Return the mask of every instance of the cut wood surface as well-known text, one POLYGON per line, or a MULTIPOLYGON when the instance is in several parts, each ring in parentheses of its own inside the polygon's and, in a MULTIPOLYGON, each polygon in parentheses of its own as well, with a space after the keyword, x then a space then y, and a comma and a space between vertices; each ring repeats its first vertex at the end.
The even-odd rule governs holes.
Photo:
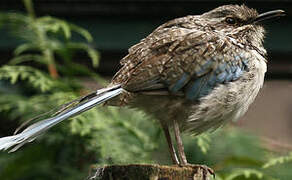
POLYGON ((177 166, 171 166, 151 164, 132 164, 128 165, 113 165, 101 167, 96 168, 94 174, 88 179, 93 180, 209 180, 210 172, 212 175, 212 170, 205 166, 201 166, 193 165, 181 167, 177 166))

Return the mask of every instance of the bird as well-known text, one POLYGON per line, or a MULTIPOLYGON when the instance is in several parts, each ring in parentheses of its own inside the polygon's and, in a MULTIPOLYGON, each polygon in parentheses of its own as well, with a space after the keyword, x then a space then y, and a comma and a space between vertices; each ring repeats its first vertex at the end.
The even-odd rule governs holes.
POLYGON ((265 34, 263 23, 264 21, 286 15, 284 10, 274 10, 259 14, 256 10, 243 5, 223 5, 199 15, 190 15, 171 20, 159 26, 150 34, 128 50, 128 54, 120 60, 121 68, 113 77, 108 86, 64 105, 51 117, 37 122, 29 126, 22 131, 10 136, 0 138, 0 150, 6 150, 15 151, 26 143, 32 141, 52 127, 66 119, 77 115, 94 107, 99 104, 140 109, 154 118, 158 121, 165 135, 173 165, 185 166, 189 164, 185 154, 181 133, 188 133, 192 135, 198 135, 204 132, 214 130, 233 120, 237 120, 244 115, 250 105, 254 101, 264 82, 264 77, 267 70, 267 53, 263 45, 265 34), (173 137, 177 145, 175 149, 173 137), (174 132, 174 137, 170 135, 174 132))

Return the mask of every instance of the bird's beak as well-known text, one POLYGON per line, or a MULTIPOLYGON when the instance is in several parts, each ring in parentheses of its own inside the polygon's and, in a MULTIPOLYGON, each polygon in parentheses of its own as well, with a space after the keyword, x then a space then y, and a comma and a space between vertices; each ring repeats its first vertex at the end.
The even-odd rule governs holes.
POLYGON ((274 11, 269 11, 258 15, 252 22, 253 23, 257 23, 268 20, 269 19, 275 18, 279 17, 284 16, 286 15, 285 11, 281 10, 272 10, 274 11))

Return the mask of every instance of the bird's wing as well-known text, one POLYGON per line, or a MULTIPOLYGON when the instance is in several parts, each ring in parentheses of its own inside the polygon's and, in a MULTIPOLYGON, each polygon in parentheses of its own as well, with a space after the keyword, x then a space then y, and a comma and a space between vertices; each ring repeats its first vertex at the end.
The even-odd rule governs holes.
POLYGON ((183 91, 186 98, 190 100, 195 100, 206 95, 219 84, 235 81, 240 78, 244 71, 248 71, 248 59, 250 58, 250 54, 245 52, 241 47, 233 43, 235 42, 227 37, 222 37, 215 33, 213 34, 203 33, 199 35, 195 33, 192 33, 179 43, 173 51, 172 60, 166 64, 161 76, 164 77, 160 80, 165 83, 168 89, 171 93, 175 93, 179 91, 183 91))
POLYGON ((237 80, 241 76, 244 71, 248 71, 248 58, 249 54, 245 53, 241 48, 235 45, 233 41, 217 33, 209 33, 191 28, 187 28, 179 26, 171 26, 169 27, 159 28, 139 43, 130 49, 128 54, 122 61, 123 68, 114 76, 113 82, 122 84, 123 88, 131 92, 152 91, 163 90, 173 94, 177 93, 182 94, 189 100, 196 100, 201 97, 206 95, 217 85, 221 83, 225 83, 237 80))
POLYGON ((170 53, 171 49, 176 47, 188 34, 193 33, 197 33, 199 38, 199 35, 203 33, 202 31, 195 31, 191 29, 173 26, 174 22, 170 21, 170 22, 163 25, 159 27, 153 32, 139 43, 135 45, 129 49, 129 54, 120 61, 122 68, 117 72, 113 78, 112 82, 115 84, 121 83, 125 85, 127 84, 127 89, 134 91, 136 90, 155 89, 159 88, 164 85, 159 83, 160 79, 159 75, 164 70, 164 65, 167 61, 171 60, 173 55, 170 53), (137 83, 132 84, 134 79, 137 83))

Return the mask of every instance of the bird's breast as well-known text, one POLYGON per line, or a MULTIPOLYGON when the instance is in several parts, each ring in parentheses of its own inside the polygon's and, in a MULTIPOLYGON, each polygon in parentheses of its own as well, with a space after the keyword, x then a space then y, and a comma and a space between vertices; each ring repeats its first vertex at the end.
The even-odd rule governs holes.
POLYGON ((192 112, 188 119, 184 124, 184 129, 192 133, 198 134, 210 129, 215 129, 221 126, 227 122, 233 120, 237 120, 244 115, 250 105, 255 99, 259 91, 263 84, 264 80, 264 76, 267 68, 265 60, 257 51, 251 51, 253 56, 248 63, 249 71, 244 72, 242 76, 238 80, 224 84, 221 84, 214 88, 211 93, 204 97, 200 98, 199 103, 190 107, 192 112))

